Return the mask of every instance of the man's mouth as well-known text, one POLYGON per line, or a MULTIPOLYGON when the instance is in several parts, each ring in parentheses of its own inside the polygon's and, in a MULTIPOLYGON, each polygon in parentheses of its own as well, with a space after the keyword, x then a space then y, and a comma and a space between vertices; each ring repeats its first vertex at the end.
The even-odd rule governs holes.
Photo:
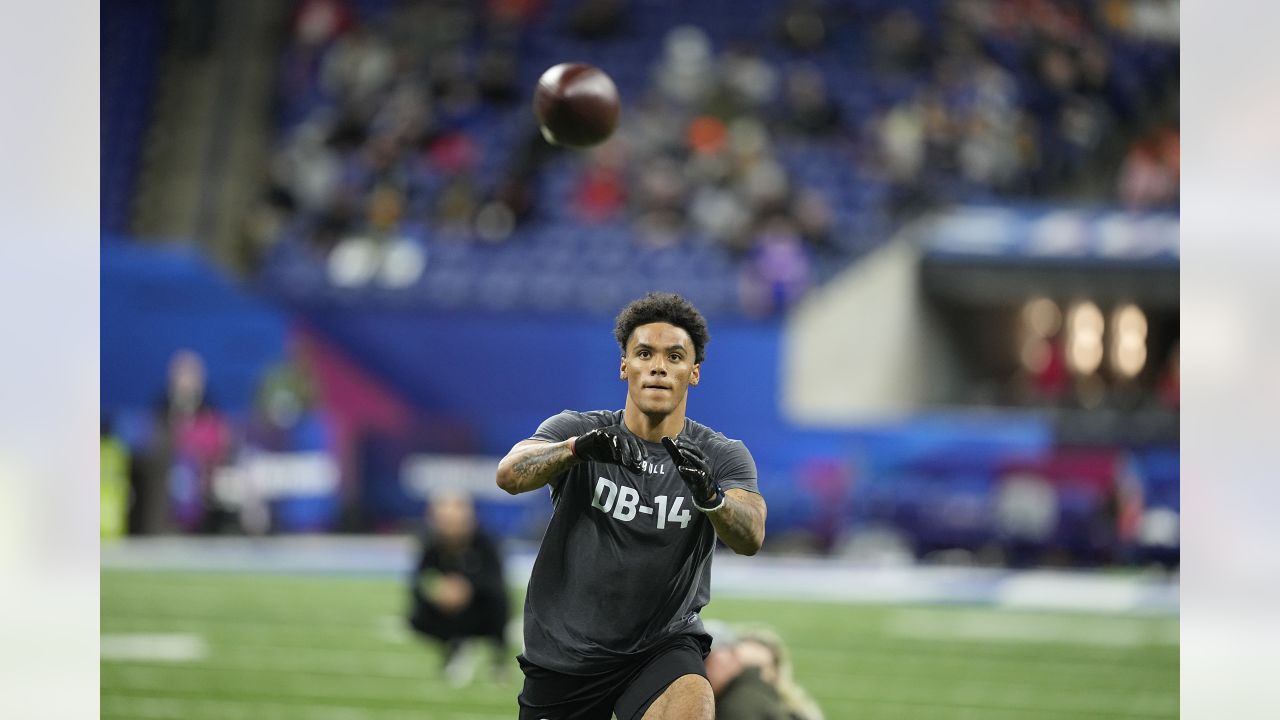
POLYGON ((672 389, 668 386, 663 385, 645 384, 642 389, 649 390, 649 389, 667 391, 672 389))

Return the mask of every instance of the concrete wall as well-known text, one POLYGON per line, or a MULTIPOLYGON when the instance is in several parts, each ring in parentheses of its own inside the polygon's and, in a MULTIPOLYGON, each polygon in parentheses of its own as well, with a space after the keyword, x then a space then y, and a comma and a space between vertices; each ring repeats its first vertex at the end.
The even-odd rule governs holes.
POLYGON ((956 373, 943 331, 924 302, 919 279, 919 253, 909 228, 809 297, 789 317, 782 336, 781 380, 782 414, 800 426, 833 427, 894 420, 943 398, 956 373))

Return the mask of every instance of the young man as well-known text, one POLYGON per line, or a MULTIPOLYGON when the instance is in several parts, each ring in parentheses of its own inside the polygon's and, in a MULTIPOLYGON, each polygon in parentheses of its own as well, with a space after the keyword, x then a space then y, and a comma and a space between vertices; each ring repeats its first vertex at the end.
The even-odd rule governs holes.
POLYGON ((652 293, 626 307, 617 318, 615 336, 623 350, 619 374, 629 387, 623 411, 563 412, 544 421, 533 436, 516 444, 498 466, 497 484, 512 495, 550 485, 554 510, 534 565, 524 608, 525 653, 517 659, 527 679, 519 699, 521 720, 685 720, 713 720, 714 700, 703 662, 711 643, 697 612, 709 601, 710 568, 716 535, 738 554, 755 555, 763 542, 766 506, 758 492, 755 463, 743 444, 685 417, 688 386, 697 384, 709 336, 704 318, 690 303, 677 295, 652 293))

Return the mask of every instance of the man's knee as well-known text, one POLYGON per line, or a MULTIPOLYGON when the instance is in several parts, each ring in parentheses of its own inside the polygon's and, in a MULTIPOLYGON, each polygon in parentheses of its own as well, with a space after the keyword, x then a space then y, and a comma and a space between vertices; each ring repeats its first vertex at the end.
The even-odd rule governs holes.
POLYGON ((695 674, 687 674, 673 681, 649 708, 643 716, 643 720, 714 720, 714 698, 710 685, 705 677, 695 674))

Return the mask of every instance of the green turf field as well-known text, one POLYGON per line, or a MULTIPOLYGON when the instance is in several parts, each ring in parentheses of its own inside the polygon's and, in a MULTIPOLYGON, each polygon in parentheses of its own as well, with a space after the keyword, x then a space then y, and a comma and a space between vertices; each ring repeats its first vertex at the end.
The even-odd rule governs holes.
MULTIPOLYGON (((101 623, 104 640, 101 679, 101 718, 244 718, 496 720, 514 717, 520 676, 512 660, 506 680, 495 680, 483 671, 470 686, 455 690, 442 679, 437 652, 406 634, 397 620, 403 604, 403 588, 393 580, 334 577, 103 571, 101 587, 101 623)), ((797 679, 814 695, 830 720, 882 718, 908 719, 1165 718, 1178 716, 1177 619, 1014 612, 972 607, 899 607, 749 600, 717 596, 703 615, 733 623, 764 622, 781 634, 793 651, 797 679)))

